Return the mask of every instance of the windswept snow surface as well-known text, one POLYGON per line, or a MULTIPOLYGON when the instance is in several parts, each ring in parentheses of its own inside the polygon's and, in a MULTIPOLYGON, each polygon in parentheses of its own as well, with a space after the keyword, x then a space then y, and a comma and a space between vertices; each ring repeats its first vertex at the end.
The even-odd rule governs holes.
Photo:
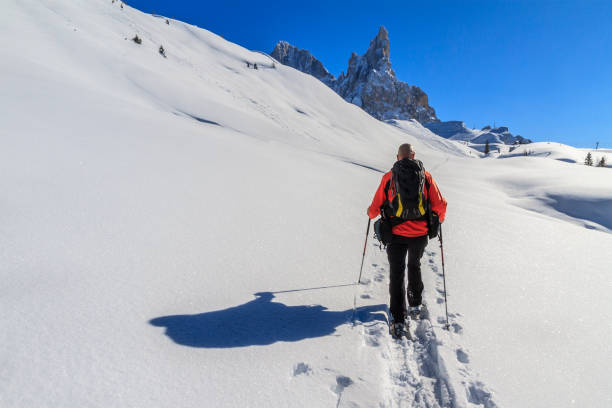
POLYGON ((559 143, 547 142, 532 143, 514 146, 509 146, 500 153, 499 158, 505 158, 523 156, 539 157, 552 159, 570 163, 584 164, 587 154, 591 153, 595 166, 603 156, 609 164, 612 157, 612 151, 609 149, 581 149, 559 143))
POLYGON ((521 156, 500 160, 476 160, 465 147, 438 137, 414 123, 384 124, 344 101, 319 81, 191 25, 148 15, 110 0, 6 0, 1 15, 0 148, 0 282, 0 406, 5 407, 325 407, 329 406, 380 407, 538 407, 611 406, 612 310, 610 263, 610 170, 521 156), (412 326, 415 342, 392 342, 385 328, 388 269, 384 252, 368 242, 362 285, 356 285, 366 224, 365 211, 382 175, 392 164, 398 144, 411 142, 449 201, 444 250, 451 330, 443 331, 444 313, 441 253, 436 241, 430 243, 422 262, 428 309, 425 319, 412 326), (130 40, 136 33, 142 40, 141 46, 130 40), (163 44, 167 58, 157 52, 163 44))

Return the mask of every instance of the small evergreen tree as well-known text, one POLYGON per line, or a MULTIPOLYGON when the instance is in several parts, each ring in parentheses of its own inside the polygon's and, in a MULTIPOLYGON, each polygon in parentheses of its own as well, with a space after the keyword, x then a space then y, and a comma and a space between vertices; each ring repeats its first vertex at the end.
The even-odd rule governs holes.
POLYGON ((490 150, 489 142, 487 139, 484 150, 484 154, 489 154, 490 150))
POLYGON ((585 160, 584 164, 588 166, 592 166, 593 164, 593 159, 591 153, 589 152, 586 157, 585 160))
POLYGON ((606 157, 604 156, 602 156, 600 160, 598 162, 597 166, 600 167, 607 167, 606 157))

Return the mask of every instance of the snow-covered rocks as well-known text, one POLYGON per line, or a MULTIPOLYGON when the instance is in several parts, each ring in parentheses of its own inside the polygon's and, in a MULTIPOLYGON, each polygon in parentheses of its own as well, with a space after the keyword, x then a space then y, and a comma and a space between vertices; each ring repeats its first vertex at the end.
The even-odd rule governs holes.
POLYGON ((530 139, 526 139, 519 135, 514 135, 509 131, 508 127, 501 127, 493 128, 486 126, 480 130, 474 129, 468 129, 463 121, 440 121, 425 123, 424 126, 439 136, 449 139, 468 142, 475 144, 485 145, 487 142, 491 145, 498 145, 503 144, 507 145, 532 143, 530 139))

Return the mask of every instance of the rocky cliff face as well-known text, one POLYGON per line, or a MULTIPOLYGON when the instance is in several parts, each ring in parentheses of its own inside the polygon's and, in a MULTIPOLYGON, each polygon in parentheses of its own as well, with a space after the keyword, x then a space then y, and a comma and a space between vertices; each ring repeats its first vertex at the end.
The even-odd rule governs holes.
POLYGON ((300 49, 287 43, 288 42, 280 41, 275 47, 270 55, 281 63, 292 67, 313 76, 332 87, 335 80, 334 76, 329 73, 322 63, 318 60, 307 50, 300 49))
POLYGON ((370 43, 370 47, 364 55, 360 56, 354 53, 350 57, 347 71, 335 79, 325 68, 322 63, 315 58, 307 51, 299 49, 285 42, 279 42, 270 55, 282 63, 314 76, 321 80, 333 89, 347 101, 359 106, 373 116, 380 120, 398 119, 402 120, 415 119, 421 123, 434 122, 438 121, 433 108, 428 105, 428 96, 418 87, 409 85, 397 79, 391 66, 390 57, 390 44, 387 30, 382 26, 377 35, 370 43))

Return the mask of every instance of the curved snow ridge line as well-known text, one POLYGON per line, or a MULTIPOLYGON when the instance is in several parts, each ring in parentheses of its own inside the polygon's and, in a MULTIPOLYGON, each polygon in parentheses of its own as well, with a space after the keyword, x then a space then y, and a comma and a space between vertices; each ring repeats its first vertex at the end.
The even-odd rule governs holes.
POLYGON ((284 65, 277 60, 273 57, 267 53, 262 51, 256 50, 251 50, 251 52, 257 53, 265 56, 271 60, 273 65, 265 68, 274 68, 277 66, 284 65))

